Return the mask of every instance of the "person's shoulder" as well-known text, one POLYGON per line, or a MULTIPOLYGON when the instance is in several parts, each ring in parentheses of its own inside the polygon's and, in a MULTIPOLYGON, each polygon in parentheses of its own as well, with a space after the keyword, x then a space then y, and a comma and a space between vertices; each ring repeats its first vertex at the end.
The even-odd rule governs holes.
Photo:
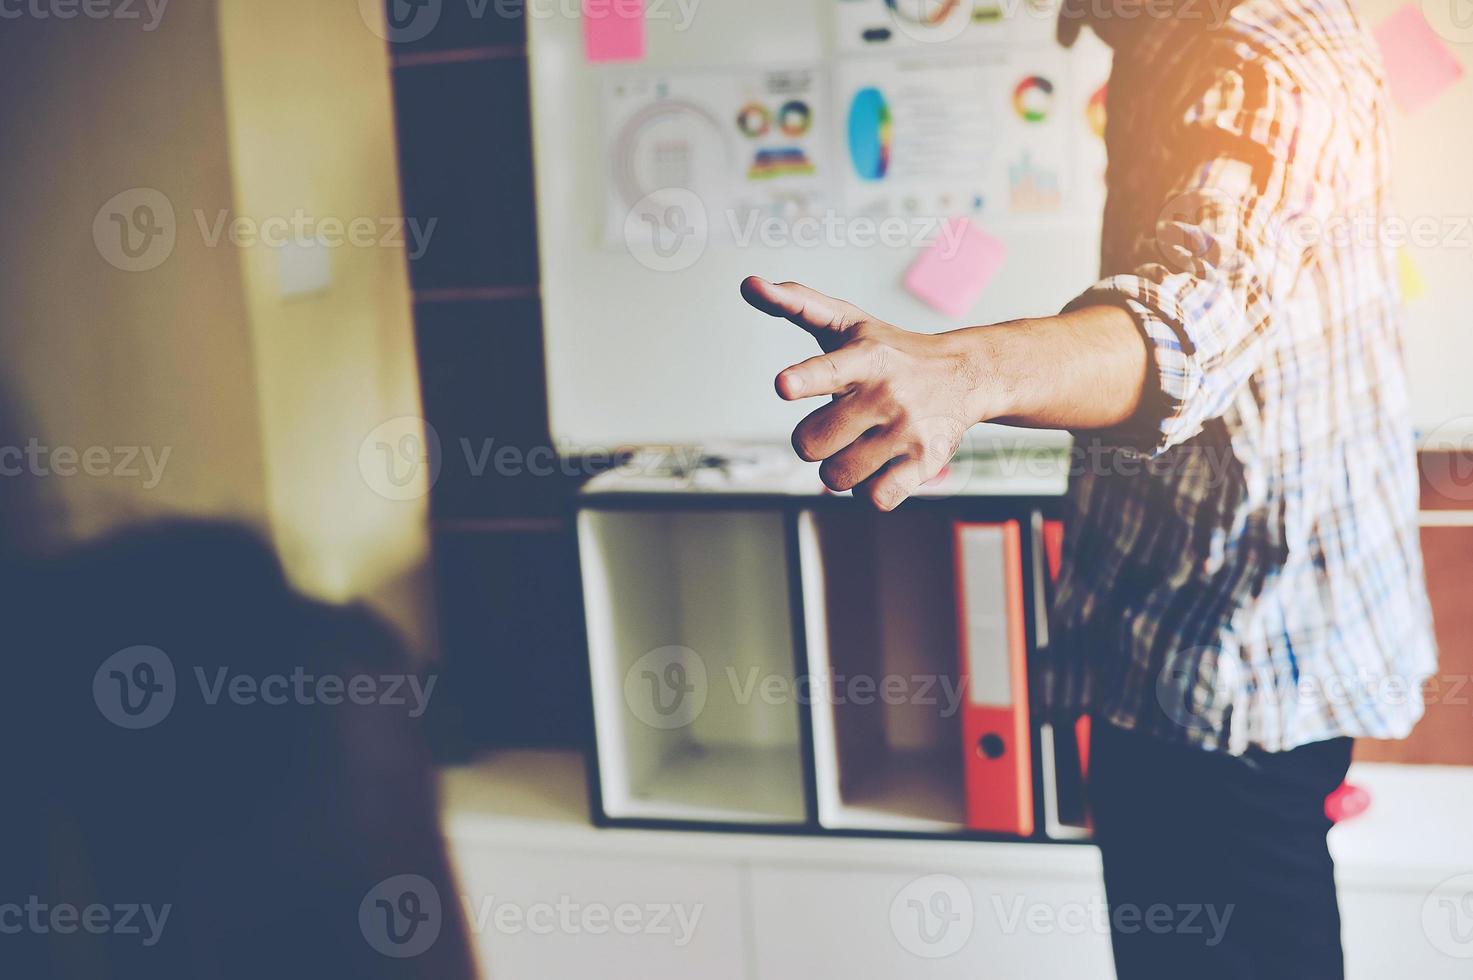
POLYGON ((1209 44, 1244 64, 1255 63, 1271 73, 1293 80, 1305 89, 1337 88, 1355 79, 1372 60, 1373 42, 1349 0, 1240 0, 1228 7, 1225 18, 1209 32, 1209 44))
POLYGON ((1374 42, 1347 0, 1242 0, 1223 7, 1224 0, 1200 0, 1209 11, 1218 11, 1206 30, 1199 31, 1184 59, 1199 76, 1209 72, 1224 87, 1241 90, 1244 108, 1294 121, 1297 128, 1308 126, 1330 133, 1337 115, 1361 116, 1379 99, 1379 68, 1374 42))

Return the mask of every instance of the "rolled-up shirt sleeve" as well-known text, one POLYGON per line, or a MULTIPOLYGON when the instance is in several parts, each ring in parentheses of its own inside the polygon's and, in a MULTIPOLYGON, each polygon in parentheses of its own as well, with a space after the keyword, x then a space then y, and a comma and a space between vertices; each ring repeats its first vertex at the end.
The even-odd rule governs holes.
POLYGON ((1294 290, 1309 251, 1307 232, 1323 225, 1320 202, 1329 197, 1315 186, 1320 173, 1334 169, 1323 159, 1333 122, 1327 101, 1302 89, 1274 61, 1245 60, 1237 51, 1218 68, 1202 66, 1187 98, 1177 103, 1160 133, 1181 167, 1144 182, 1156 192, 1119 210, 1134 227, 1123 229, 1130 246, 1106 257, 1106 276, 1065 307, 1111 304, 1123 307, 1138 324, 1150 352, 1148 384, 1137 419, 1112 433, 1121 443, 1155 456, 1195 436, 1208 421, 1222 416, 1262 364, 1268 343, 1283 318, 1275 315, 1294 290))

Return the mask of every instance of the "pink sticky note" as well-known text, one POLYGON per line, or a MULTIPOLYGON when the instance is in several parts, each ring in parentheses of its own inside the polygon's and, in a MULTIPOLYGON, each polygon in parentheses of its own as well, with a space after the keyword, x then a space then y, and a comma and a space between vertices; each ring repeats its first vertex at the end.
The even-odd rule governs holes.
POLYGON ((582 15, 584 35, 585 57, 590 62, 641 60, 645 55, 645 31, 644 0, 582 0, 582 15))
POLYGON ((1380 25, 1374 32, 1380 47, 1392 96, 1401 108, 1408 113, 1419 111, 1464 76, 1464 69, 1460 62, 1429 24, 1416 3, 1408 3, 1380 25))
POLYGON ((1004 243, 988 234, 967 218, 955 218, 945 224, 935 240, 911 265, 904 280, 908 290, 932 307, 954 318, 964 317, 1002 262, 1005 252, 1004 243))

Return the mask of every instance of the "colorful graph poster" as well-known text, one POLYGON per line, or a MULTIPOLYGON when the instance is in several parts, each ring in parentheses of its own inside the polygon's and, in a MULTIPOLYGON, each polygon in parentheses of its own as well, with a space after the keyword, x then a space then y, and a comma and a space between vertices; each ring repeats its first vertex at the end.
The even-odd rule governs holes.
POLYGON ((696 71, 619 75, 606 79, 604 91, 608 168, 606 228, 610 245, 621 244, 641 221, 655 221, 678 206, 683 213, 695 211, 714 240, 722 238, 722 230, 747 225, 753 214, 795 218, 829 207, 827 154, 831 132, 828 76, 815 67, 729 71, 696 71))
POLYGON ((1074 213, 1080 206, 1072 146, 1088 132, 1082 106, 1077 107, 1064 53, 1056 47, 1034 45, 1005 48, 984 48, 944 59, 914 56, 845 59, 837 71, 838 110, 842 115, 845 209, 856 214, 934 216, 970 215, 990 222, 1074 213))

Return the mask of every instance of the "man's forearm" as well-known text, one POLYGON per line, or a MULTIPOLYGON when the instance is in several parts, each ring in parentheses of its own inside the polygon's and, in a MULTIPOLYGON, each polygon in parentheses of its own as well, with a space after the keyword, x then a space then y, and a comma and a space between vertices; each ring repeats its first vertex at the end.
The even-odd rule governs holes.
POLYGON ((1071 429, 1105 428, 1126 422, 1139 411, 1148 373, 1148 351, 1142 334, 1129 314, 1118 306, 1096 305, 1053 316, 957 330, 945 335, 956 343, 974 383, 971 409, 974 419, 1032 427, 1071 429))
POLYGON ((1143 336, 1126 310, 1102 305, 1050 317, 934 334, 913 333, 872 317, 859 308, 796 283, 774 283, 752 276, 741 284, 745 301, 767 314, 788 319, 811 334, 824 352, 784 369, 776 379, 777 392, 785 399, 827 398, 794 429, 793 446, 802 459, 821 462, 820 477, 832 491, 853 490, 884 510, 892 509, 940 472, 953 456, 970 427, 980 421, 1000 421, 1018 425, 1074 429, 1104 428, 1129 421, 1141 407, 1148 375, 1148 350, 1143 336))

